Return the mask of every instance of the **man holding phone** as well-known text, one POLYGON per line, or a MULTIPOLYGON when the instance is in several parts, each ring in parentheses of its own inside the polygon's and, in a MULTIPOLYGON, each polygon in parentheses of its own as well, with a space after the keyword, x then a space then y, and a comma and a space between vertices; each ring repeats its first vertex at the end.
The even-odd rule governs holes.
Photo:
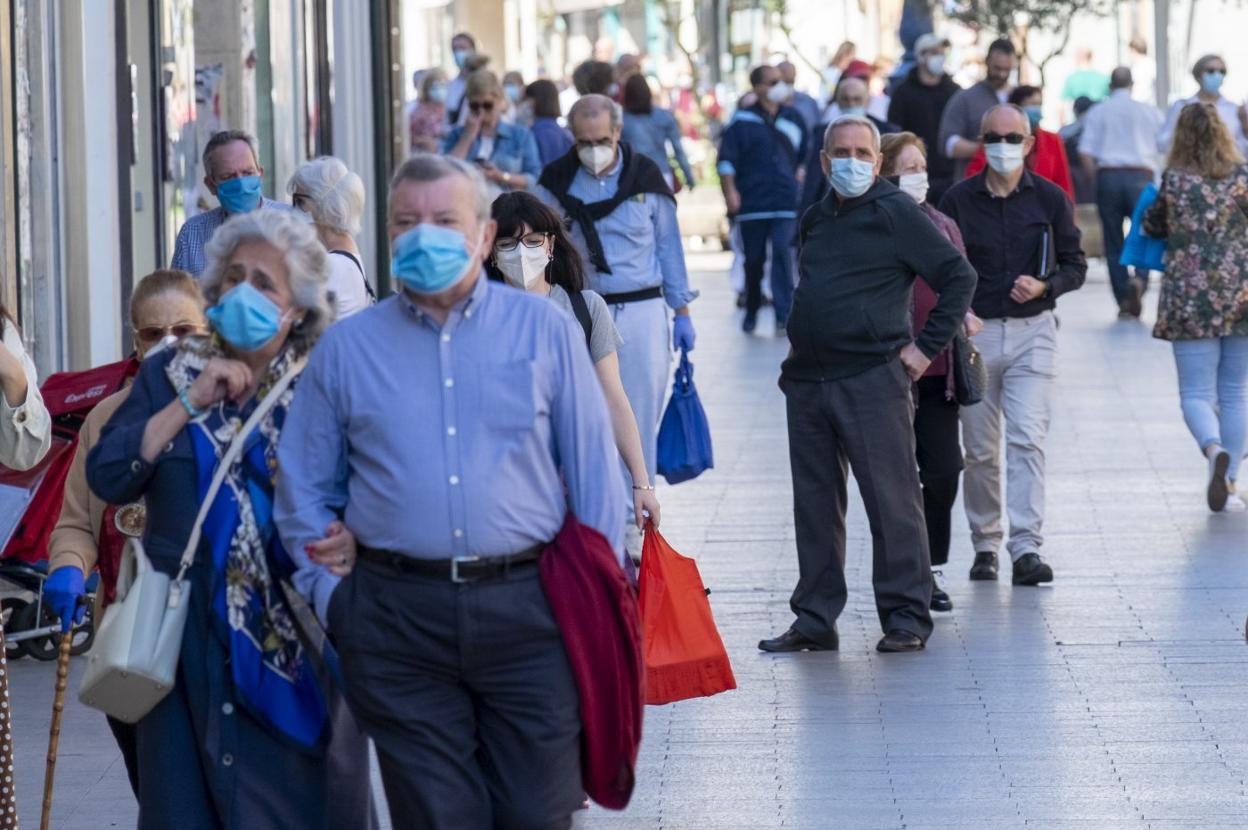
POLYGON ((1019 107, 1007 104, 991 108, 983 118, 980 137, 987 160, 986 170, 953 186, 944 196, 939 208, 957 222, 979 280, 971 308, 985 323, 974 342, 990 375, 985 397, 979 404, 961 409, 965 455, 965 504, 976 553, 970 579, 994 580, 998 577, 997 555, 1004 538, 1001 498, 1001 436, 1005 431, 1010 553, 1014 585, 1035 585, 1053 580, 1052 568, 1040 558, 1045 490, 1044 444, 1050 422, 1052 385, 1056 376, 1057 322, 1054 313, 1057 297, 1083 286, 1087 268, 1070 202, 1061 188, 1027 171, 1024 161, 1034 142, 1028 117, 1019 107))

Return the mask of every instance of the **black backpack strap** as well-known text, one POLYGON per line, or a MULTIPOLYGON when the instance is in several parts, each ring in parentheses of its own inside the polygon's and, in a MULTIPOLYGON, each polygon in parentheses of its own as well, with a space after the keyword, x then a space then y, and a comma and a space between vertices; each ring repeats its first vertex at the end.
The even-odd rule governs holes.
POLYGON ((359 271, 365 286, 367 294, 371 302, 376 302, 377 298, 373 289, 364 274, 364 270, 360 261, 355 255, 348 251, 339 249, 329 251, 330 254, 339 255, 347 258, 354 263, 359 271))
POLYGON ((580 291, 571 291, 567 293, 574 313, 579 323, 584 331, 587 348, 590 346, 592 336, 593 326, 592 318, 586 301, 583 295, 580 291))

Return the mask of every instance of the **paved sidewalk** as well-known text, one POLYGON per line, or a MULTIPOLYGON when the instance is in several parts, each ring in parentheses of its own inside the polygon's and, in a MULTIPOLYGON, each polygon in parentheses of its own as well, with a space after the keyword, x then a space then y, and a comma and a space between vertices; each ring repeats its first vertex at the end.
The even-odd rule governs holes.
MULTIPOLYGON (((911 828, 1136 830, 1140 828, 1248 827, 1248 695, 1248 651, 1242 630, 1248 607, 1248 515, 1210 516, 1202 503, 1202 463, 1181 422, 1169 347, 1151 339, 1147 326, 1116 322, 1102 270, 1082 292, 1062 300, 1061 374, 1051 448, 1047 557, 1057 571, 1054 586, 1032 590, 966 581, 971 554, 959 508, 952 565, 943 579, 958 608, 941 617, 925 654, 882 656, 872 650, 879 633, 869 585, 869 537, 857 497, 851 500, 849 567, 852 599, 840 622, 841 652, 777 657, 758 654, 756 640, 783 630, 791 622, 787 602, 796 574, 783 403, 775 382, 787 344, 772 339, 766 313, 754 338, 739 334, 721 254, 691 255, 703 296, 694 307, 699 334, 695 376, 714 431, 717 468, 695 482, 661 490, 668 541, 699 561, 740 687, 716 698, 649 708, 638 786, 631 808, 620 814, 594 809, 576 821, 587 829, 831 827, 841 830, 911 828)), ((72 830, 135 826, 135 805, 102 717, 71 702, 62 733, 54 827, 72 830)), ((19 805, 26 827, 38 822, 54 667, 25 658, 11 665, 19 805)))

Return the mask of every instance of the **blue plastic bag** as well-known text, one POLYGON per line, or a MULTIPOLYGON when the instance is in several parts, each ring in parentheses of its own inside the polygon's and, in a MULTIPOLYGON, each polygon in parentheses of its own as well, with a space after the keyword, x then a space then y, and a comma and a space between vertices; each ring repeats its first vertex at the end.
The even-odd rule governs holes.
POLYGON ((1125 240, 1119 263, 1124 266, 1159 272, 1164 271, 1164 255, 1167 249, 1167 241, 1146 236, 1143 231, 1143 221, 1145 213, 1155 200, 1158 194, 1157 186, 1150 182, 1141 193, 1133 211, 1130 230, 1125 240))
POLYGON ((672 394, 662 418, 657 439, 657 471, 672 485, 695 478, 704 471, 713 467, 713 456, 709 425, 693 381, 693 368, 686 351, 682 350, 680 361, 676 371, 672 394))

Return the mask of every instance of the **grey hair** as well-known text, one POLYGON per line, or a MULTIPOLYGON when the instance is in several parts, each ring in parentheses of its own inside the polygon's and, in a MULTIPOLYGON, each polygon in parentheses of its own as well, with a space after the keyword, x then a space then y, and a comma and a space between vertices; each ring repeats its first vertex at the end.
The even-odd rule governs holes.
POLYGON ((388 196, 392 199, 400 184, 407 181, 418 182, 432 182, 456 175, 462 176, 468 180, 474 191, 474 206, 477 219, 482 223, 488 222, 490 218, 492 200, 483 176, 476 167, 461 159, 429 153, 417 153, 408 158, 396 171, 390 182, 388 196))
POLYGON ((566 120, 570 130, 575 120, 581 117, 595 117, 605 112, 610 114, 610 125, 613 131, 621 126, 623 113, 621 106, 610 98, 600 94, 591 94, 580 97, 570 109, 566 120))
POLYGON ((330 303, 327 289, 329 265, 326 252, 316 235, 311 223, 299 219, 292 211, 269 208, 263 208, 244 214, 234 215, 216 230, 204 250, 206 266, 201 283, 208 305, 216 304, 222 294, 222 284, 229 259, 240 245, 249 242, 262 242, 282 252, 287 269, 293 298, 292 308, 306 312, 300 326, 291 329, 288 342, 297 354, 310 350, 322 333, 335 320, 335 311, 330 303))
POLYGON ((241 130, 224 130, 213 134, 205 146, 202 155, 203 169, 207 175, 212 176, 213 172, 210 161, 213 153, 219 148, 236 141, 242 141, 248 145, 255 161, 259 163, 258 149, 256 139, 248 132, 241 130))
POLYGON ((835 129, 850 126, 859 126, 867 128, 872 136, 872 143, 874 151, 879 155, 881 142, 881 137, 878 127, 868 117, 855 115, 841 115, 832 121, 828 126, 824 135, 823 148, 826 152, 831 144, 835 129))
POLYGON ((981 120, 980 129, 980 137, 986 132, 986 125, 994 114, 1002 110, 1009 110, 1017 113, 1022 122, 1023 126, 1022 132, 1024 136, 1030 136, 1032 132, 1030 120, 1023 109, 1019 105, 1008 103, 995 105, 986 112, 981 120))
POLYGON ((330 156, 323 156, 301 164, 287 184, 287 192, 292 195, 298 193, 308 196, 312 203, 312 217, 317 224, 328 229, 354 237, 360 233, 365 203, 365 187, 360 177, 348 169, 341 160, 330 156))

